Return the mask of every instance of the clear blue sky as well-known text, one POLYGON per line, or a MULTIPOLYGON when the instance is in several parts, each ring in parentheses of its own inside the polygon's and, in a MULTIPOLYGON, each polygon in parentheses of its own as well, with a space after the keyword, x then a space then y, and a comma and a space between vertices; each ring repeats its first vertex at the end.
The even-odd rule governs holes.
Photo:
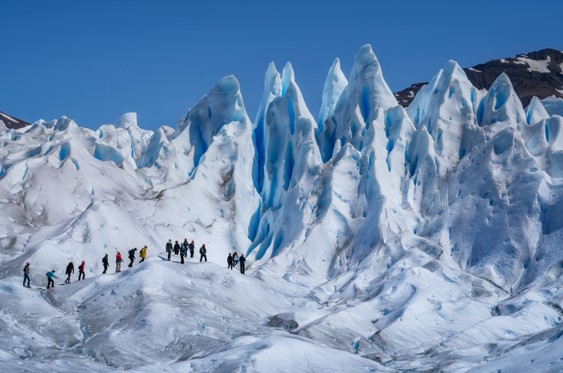
POLYGON ((315 2, 306 0, 266 1, 148 1, 142 0, 50 1, 0 0, 0 110, 25 120, 52 119, 67 115, 83 126, 95 128, 104 123, 114 123, 121 114, 130 111, 137 112, 140 126, 149 130, 165 124, 175 127, 179 118, 203 96, 223 76, 233 74, 238 78, 249 117, 254 120, 263 88, 264 73, 270 61, 274 61, 279 71, 290 60, 310 111, 317 116, 326 73, 335 57, 340 57, 344 73, 348 75, 356 52, 364 43, 370 43, 382 65, 384 76, 393 91, 397 91, 416 82, 427 81, 451 58, 465 67, 493 59, 549 47, 563 50, 563 0, 546 0, 539 2, 482 0, 462 1, 394 1, 356 0, 315 2))

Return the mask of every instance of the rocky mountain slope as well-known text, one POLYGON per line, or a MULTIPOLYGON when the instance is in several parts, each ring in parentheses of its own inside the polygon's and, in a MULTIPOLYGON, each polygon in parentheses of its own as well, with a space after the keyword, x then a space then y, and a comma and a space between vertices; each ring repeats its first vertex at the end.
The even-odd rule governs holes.
POLYGON ((29 123, 4 113, 0 111, 0 120, 7 128, 12 129, 17 129, 22 128, 28 125, 29 125, 29 123))

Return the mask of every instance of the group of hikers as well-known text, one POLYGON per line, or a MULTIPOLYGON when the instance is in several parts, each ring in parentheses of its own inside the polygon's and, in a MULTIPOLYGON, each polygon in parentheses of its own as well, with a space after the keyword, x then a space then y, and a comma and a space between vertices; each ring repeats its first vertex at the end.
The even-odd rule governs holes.
MULTIPOLYGON (((180 255, 181 260, 180 264, 184 264, 184 259, 189 254, 193 259, 195 245, 193 239, 189 244, 186 238, 181 244, 176 240, 174 245, 170 238, 166 244, 167 260, 170 261, 172 253, 176 255, 180 255)), ((246 259, 243 253, 239 258, 237 253, 228 253, 227 262, 228 268, 232 270, 238 263, 239 265, 241 274, 245 274, 245 265, 246 259)), ((24 275, 23 287, 30 288, 30 264, 28 261, 23 269, 24 275)), ((54 279, 58 278, 54 269, 46 273, 47 281, 47 289, 54 287, 54 279)), ((72 273, 74 275, 74 265, 72 261, 67 264, 65 273, 67 276, 64 283, 69 285, 72 273)), ((128 251, 128 257, 130 261, 128 267, 131 268, 134 264, 137 247, 128 251)), ((116 259, 116 273, 121 272, 121 264, 123 260, 121 253, 117 250, 116 259)), ((82 261, 78 268, 79 273, 78 280, 85 279, 85 261, 82 261)), ((207 249, 204 243, 199 250, 201 263, 204 259, 207 263, 207 249)), ((107 252, 102 259, 104 269, 102 273, 105 274, 109 267, 109 258, 107 252)), ((146 245, 139 251, 140 263, 144 262, 147 255, 147 247, 146 245)))
MULTIPOLYGON (((193 239, 189 244, 186 238, 181 245, 177 239, 173 245, 172 240, 170 238, 166 244, 167 260, 170 261, 172 253, 176 255, 180 255, 180 263, 184 265, 184 258, 186 258, 189 252, 190 258, 194 258, 194 253, 195 245, 193 239)), ((227 264, 229 269, 233 269, 236 264, 240 262, 240 270, 241 274, 245 274, 245 265, 246 259, 242 253, 239 259, 237 252, 232 253, 234 254, 229 253, 227 259, 227 264)), ((201 263, 205 258, 205 262, 207 262, 207 249, 204 243, 199 249, 200 259, 201 263)))

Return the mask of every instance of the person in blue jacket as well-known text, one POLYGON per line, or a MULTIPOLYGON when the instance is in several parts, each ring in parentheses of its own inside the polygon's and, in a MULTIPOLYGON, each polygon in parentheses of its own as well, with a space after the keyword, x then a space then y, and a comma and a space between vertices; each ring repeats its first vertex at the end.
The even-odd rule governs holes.
POLYGON ((51 286, 54 287, 54 282, 53 278, 59 278, 55 275, 55 271, 54 269, 51 271, 46 273, 47 279, 48 277, 48 283, 47 288, 48 290, 51 286))

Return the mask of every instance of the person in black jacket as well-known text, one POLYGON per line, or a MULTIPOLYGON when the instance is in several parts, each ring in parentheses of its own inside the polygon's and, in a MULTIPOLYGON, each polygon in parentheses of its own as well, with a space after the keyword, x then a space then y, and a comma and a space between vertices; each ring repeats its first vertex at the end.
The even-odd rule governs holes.
POLYGON ((244 275, 245 273, 245 265, 246 259, 244 255, 245 254, 241 254, 240 259, 239 257, 240 267, 240 273, 244 275))
POLYGON ((176 255, 180 254, 179 253, 181 248, 177 240, 176 239, 175 244, 173 248, 175 256, 176 255))
POLYGON ((109 266, 109 261, 108 254, 106 253, 102 260, 103 265, 104 269, 103 274, 105 274, 109 266))
POLYGON ((131 268, 133 265, 135 258, 135 253, 137 249, 135 248, 130 250, 129 249, 128 256, 129 260, 130 258, 130 264, 127 266, 131 268))
POLYGON ((194 245, 194 240, 192 240, 189 245, 190 257, 191 258, 193 258, 194 254, 195 244, 194 245))
POLYGON ((205 244, 203 244, 200 249, 199 251, 200 255, 200 262, 202 262, 203 258, 205 258, 205 262, 207 262, 206 249, 205 244))
POLYGON ((65 280, 65 284, 69 284, 70 282, 71 274, 75 273, 74 272, 74 266, 72 261, 67 265, 66 270, 67 279, 65 280))
POLYGON ((24 275, 23 286, 29 288, 30 288, 30 264, 31 263, 27 262, 23 269, 24 275), (27 286, 26 284, 27 282, 27 286))
POLYGON ((228 268, 232 270, 233 268, 233 258, 231 253, 229 253, 227 259, 228 268))

